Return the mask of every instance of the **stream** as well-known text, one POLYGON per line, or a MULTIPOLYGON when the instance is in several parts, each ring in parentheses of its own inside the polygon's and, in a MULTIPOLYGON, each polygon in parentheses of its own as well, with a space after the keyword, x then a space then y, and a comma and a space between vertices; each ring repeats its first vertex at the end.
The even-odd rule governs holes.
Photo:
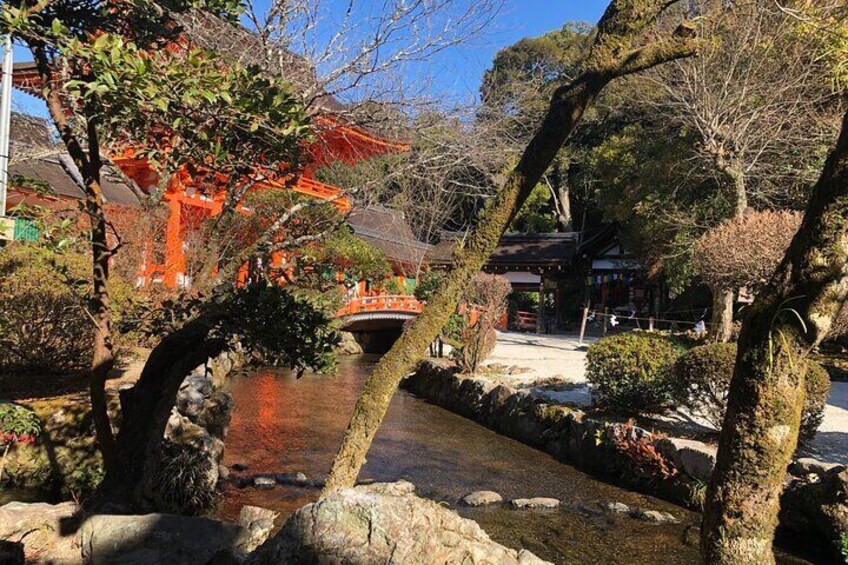
MULTIPOLYGON (((697 514, 658 499, 633 492, 599 481, 543 453, 401 391, 396 395, 372 447, 359 480, 394 481, 405 478, 415 484, 420 495, 446 503, 465 517, 475 520, 495 540, 509 547, 529 549, 541 558, 562 564, 603 565, 697 564, 697 514), (563 501, 557 510, 516 510, 503 505, 469 509, 456 504, 458 499, 474 490, 495 490, 505 498, 553 497, 563 501), (631 507, 672 513, 680 523, 656 525, 623 515, 608 516, 599 505, 618 501, 631 507)), ((235 406, 225 454, 225 465, 246 464, 245 474, 303 472, 311 479, 324 480, 342 438, 359 391, 377 357, 342 357, 337 375, 306 375, 298 381, 288 370, 267 369, 231 378, 235 406)), ((228 482, 215 513, 220 518, 235 519, 245 503, 270 508, 280 513, 279 526, 290 513, 317 498, 320 489, 312 487, 240 488, 228 482)), ((784 564, 811 563, 782 553, 778 561, 784 564)))

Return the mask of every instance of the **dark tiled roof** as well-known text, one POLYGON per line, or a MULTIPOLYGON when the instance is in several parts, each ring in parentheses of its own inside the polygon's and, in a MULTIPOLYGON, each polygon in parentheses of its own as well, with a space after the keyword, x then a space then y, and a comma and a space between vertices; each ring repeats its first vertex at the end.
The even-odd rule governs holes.
MULTIPOLYGON (((67 154, 60 154, 54 157, 28 159, 10 164, 10 174, 12 178, 21 177, 26 180, 34 180, 44 184, 52 194, 62 197, 80 199, 85 197, 78 171, 67 154)), ((139 200, 133 192, 114 172, 108 164, 101 170, 101 185, 105 202, 111 204, 134 207, 139 207, 139 200)), ((27 188, 25 181, 22 188, 27 188)))
POLYGON ((507 265, 552 266, 567 264, 572 262, 576 254, 578 242, 578 233, 563 233, 561 234, 539 234, 519 235, 507 234, 502 237, 497 248, 488 261, 488 265, 494 266, 507 265))
MULTIPOLYGON (((46 186, 54 195, 68 198, 81 199, 85 197, 82 176, 68 154, 53 142, 47 122, 39 118, 14 113, 10 133, 12 161, 9 168, 11 179, 19 177, 24 181, 21 188, 27 188, 28 181, 35 181, 46 186)), ((110 165, 105 165, 101 172, 101 184, 104 200, 108 203, 134 207, 139 206, 139 200, 132 190, 110 165)))
MULTIPOLYGON (((577 252, 579 233, 568 233, 536 234, 505 234, 501 239, 497 248, 488 261, 486 266, 493 267, 550 267, 569 264, 573 261, 577 252)), ((441 242, 435 246, 427 256, 428 262, 432 264, 448 264, 452 261, 455 245, 461 238, 463 234, 453 233, 444 233, 441 242)))
MULTIPOLYGON (((58 157, 37 159, 29 159, 12 163, 9 169, 11 178, 22 177, 26 181, 33 180, 42 183, 49 187, 49 191, 59 196, 80 199, 84 198, 84 192, 76 181, 73 176, 69 174, 58 157)), ((25 188, 28 182, 23 182, 25 188)))
POLYGON ((355 207, 347 219, 348 224, 357 232, 368 230, 378 232, 394 241, 405 240, 417 241, 407 221, 403 212, 377 205, 368 205, 370 206, 355 207))
POLYGON ((357 237, 383 251, 390 260, 403 263, 416 265, 425 257, 431 246, 417 240, 402 212, 379 206, 372 205, 355 209, 347 218, 347 222, 357 237))

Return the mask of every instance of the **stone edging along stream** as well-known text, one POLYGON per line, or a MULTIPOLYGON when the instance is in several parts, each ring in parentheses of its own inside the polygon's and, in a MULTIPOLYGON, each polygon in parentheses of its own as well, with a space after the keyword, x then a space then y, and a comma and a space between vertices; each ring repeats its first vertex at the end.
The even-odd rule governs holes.
MULTIPOLYGON (((658 436, 631 424, 606 421, 590 417, 581 410, 548 402, 545 398, 532 392, 494 383, 487 379, 460 375, 456 367, 433 361, 424 361, 416 372, 406 378, 402 386, 410 392, 439 406, 477 422, 499 433, 546 452, 559 460, 627 487, 657 495, 672 502, 698 510, 703 499, 715 462, 716 448, 698 441, 658 436)), ((792 474, 787 474, 787 487, 781 502, 781 528, 784 533, 814 538, 834 544, 848 529, 848 471, 843 465, 831 465, 802 458, 791 465, 792 474)))

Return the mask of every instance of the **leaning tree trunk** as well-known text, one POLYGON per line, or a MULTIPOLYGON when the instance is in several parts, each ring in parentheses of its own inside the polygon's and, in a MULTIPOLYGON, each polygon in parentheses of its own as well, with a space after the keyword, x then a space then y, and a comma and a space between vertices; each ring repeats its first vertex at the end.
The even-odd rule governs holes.
POLYGON ((712 565, 774 564, 772 546, 779 508, 779 499, 787 466, 796 447, 804 395, 804 383, 808 352, 825 338, 848 295, 848 120, 846 113, 838 143, 828 159, 819 180, 813 189, 802 224, 768 286, 759 293, 744 321, 720 439, 717 463, 708 492, 701 541, 703 561, 712 565))
POLYGON ((163 339, 152 351, 135 386, 122 396, 122 422, 116 438, 116 465, 107 471, 103 482, 98 490, 95 503, 120 503, 141 511, 150 508, 151 479, 158 461, 165 430, 181 384, 192 370, 223 351, 227 345, 226 337, 211 331, 219 320, 215 314, 204 313, 163 339))
POLYGON ((353 485, 365 460, 367 452, 402 378, 412 371, 429 345, 434 341, 452 313, 470 280, 479 272, 496 246, 505 229, 549 166, 587 109, 592 105, 603 88, 614 78, 646 69, 666 61, 691 55, 695 49, 692 27, 682 26, 669 38, 637 47, 643 33, 670 3, 666 0, 614 0, 601 19, 593 48, 581 74, 571 84, 557 88, 545 117, 518 164, 496 196, 488 203, 477 224, 468 235, 465 246, 456 251, 452 269, 421 314, 380 361, 368 379, 357 402, 349 425, 325 486, 324 495, 353 485))

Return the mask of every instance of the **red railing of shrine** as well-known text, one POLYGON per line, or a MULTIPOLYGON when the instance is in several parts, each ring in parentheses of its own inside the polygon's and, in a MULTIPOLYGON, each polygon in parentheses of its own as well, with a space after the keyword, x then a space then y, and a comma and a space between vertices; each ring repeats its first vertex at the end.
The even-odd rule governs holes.
POLYGON ((538 323, 537 314, 530 312, 518 311, 516 318, 516 328, 520 331, 535 331, 538 323))
POLYGON ((423 309, 423 304, 414 297, 406 295, 383 295, 357 298, 350 299, 345 306, 336 312, 336 317, 342 317, 357 314, 383 312, 398 312, 412 314, 420 314, 423 309))

